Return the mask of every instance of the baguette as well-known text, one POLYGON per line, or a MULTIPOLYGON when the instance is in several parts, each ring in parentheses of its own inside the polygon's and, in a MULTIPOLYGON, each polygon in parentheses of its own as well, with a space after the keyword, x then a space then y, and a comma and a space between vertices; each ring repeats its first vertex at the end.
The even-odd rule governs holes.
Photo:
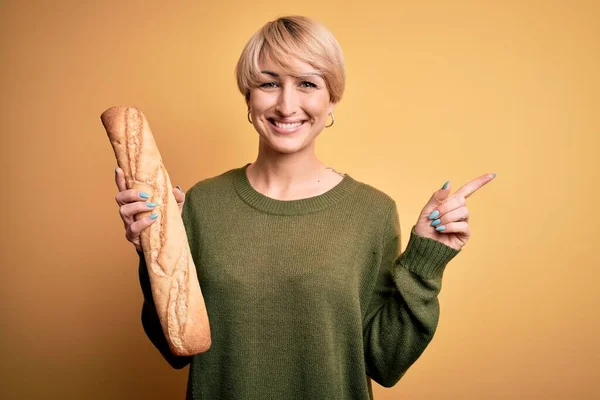
POLYGON ((159 204, 151 211, 136 214, 136 220, 147 217, 150 212, 158 211, 157 220, 140 234, 141 244, 149 274, 152 294, 160 323, 172 353, 179 356, 188 356, 205 352, 209 349, 211 342, 208 316, 179 208, 173 193, 169 176, 164 166, 147 120, 142 112, 134 107, 112 107, 102 113, 101 120, 107 133, 119 166, 124 172, 127 188, 146 192, 152 194, 149 200, 159 204))

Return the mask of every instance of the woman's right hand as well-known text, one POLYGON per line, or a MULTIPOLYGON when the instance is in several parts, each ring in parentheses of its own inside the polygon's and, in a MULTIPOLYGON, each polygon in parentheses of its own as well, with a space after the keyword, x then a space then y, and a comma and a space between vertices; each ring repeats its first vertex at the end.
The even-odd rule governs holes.
MULTIPOLYGON (((119 206, 119 213, 124 223, 126 240, 132 242, 138 251, 142 251, 140 239, 140 233, 145 229, 156 221, 155 216, 152 220, 152 213, 148 218, 143 218, 137 221, 135 219, 135 215, 141 212, 151 211, 157 204, 147 201, 152 193, 145 193, 132 189, 127 189, 124 173, 122 169, 118 168, 115 171, 115 180, 119 191, 115 197, 116 202, 119 206)), ((185 194, 178 186, 172 190, 181 213, 185 199, 185 194)))

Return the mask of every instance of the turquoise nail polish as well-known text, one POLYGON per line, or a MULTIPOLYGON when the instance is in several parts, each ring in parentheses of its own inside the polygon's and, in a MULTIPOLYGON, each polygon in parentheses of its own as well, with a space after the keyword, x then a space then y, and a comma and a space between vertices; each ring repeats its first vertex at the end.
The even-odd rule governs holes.
POLYGON ((147 199, 151 196, 148 193, 144 192, 140 192, 139 195, 139 197, 145 199, 147 199))
POLYGON ((437 232, 438 231, 439 232, 440 231, 444 231, 446 227, 444 225, 440 225, 442 226, 439 226, 435 228, 437 232))
POLYGON ((445 190, 450 182, 451 181, 445 181, 447 182, 443 185, 442 190, 445 190))
POLYGON ((157 218, 158 216, 158 214, 156 213, 152 213, 149 217, 150 220, 153 220, 157 218))
POLYGON ((429 216, 428 218, 434 220, 432 219, 436 219, 439 215, 439 211, 438 210, 434 210, 429 216))
POLYGON ((440 224, 441 222, 441 220, 439 219, 434 220, 433 223, 432 221, 430 225, 434 227, 440 224))
POLYGON ((156 206, 158 204, 154 202, 147 202, 146 205, 147 207, 152 208, 156 206))

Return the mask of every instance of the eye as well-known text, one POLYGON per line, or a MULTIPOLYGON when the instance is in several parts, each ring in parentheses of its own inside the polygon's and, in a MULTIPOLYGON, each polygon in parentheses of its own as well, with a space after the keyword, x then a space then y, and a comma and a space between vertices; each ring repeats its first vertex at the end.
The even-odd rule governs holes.
POLYGON ((278 87, 278 84, 275 82, 267 82, 259 85, 259 87, 266 89, 270 89, 278 87))
POLYGON ((300 84, 301 87, 304 88, 312 88, 314 89, 318 88, 316 84, 312 82, 308 81, 302 81, 300 84))

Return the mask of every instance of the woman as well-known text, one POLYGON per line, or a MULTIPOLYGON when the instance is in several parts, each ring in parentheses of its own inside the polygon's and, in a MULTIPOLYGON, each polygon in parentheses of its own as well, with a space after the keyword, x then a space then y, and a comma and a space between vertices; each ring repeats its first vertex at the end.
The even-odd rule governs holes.
POLYGON ((444 268, 470 237, 465 198, 494 177, 487 174, 466 185, 450 197, 449 181, 430 198, 414 226, 405 252, 400 255, 400 229, 395 201, 384 193, 328 166, 315 155, 315 140, 324 128, 334 125, 334 108, 343 95, 345 76, 341 49, 332 34, 321 25, 305 17, 285 17, 268 23, 247 42, 237 65, 237 82, 248 108, 248 119, 260 136, 257 161, 198 182, 184 195, 180 189, 173 191, 182 208, 182 214, 210 321, 213 342, 208 352, 190 357, 176 357, 170 353, 153 306, 148 276, 138 233, 154 222, 153 216, 134 222, 134 214, 148 210, 146 194, 126 189, 122 170, 117 170, 118 201, 129 238, 140 254, 140 280, 145 300, 141 319, 147 335, 174 369, 189 365, 188 399, 372 399, 371 378, 385 386, 393 386, 419 357, 433 337, 439 316, 438 295, 444 268))

